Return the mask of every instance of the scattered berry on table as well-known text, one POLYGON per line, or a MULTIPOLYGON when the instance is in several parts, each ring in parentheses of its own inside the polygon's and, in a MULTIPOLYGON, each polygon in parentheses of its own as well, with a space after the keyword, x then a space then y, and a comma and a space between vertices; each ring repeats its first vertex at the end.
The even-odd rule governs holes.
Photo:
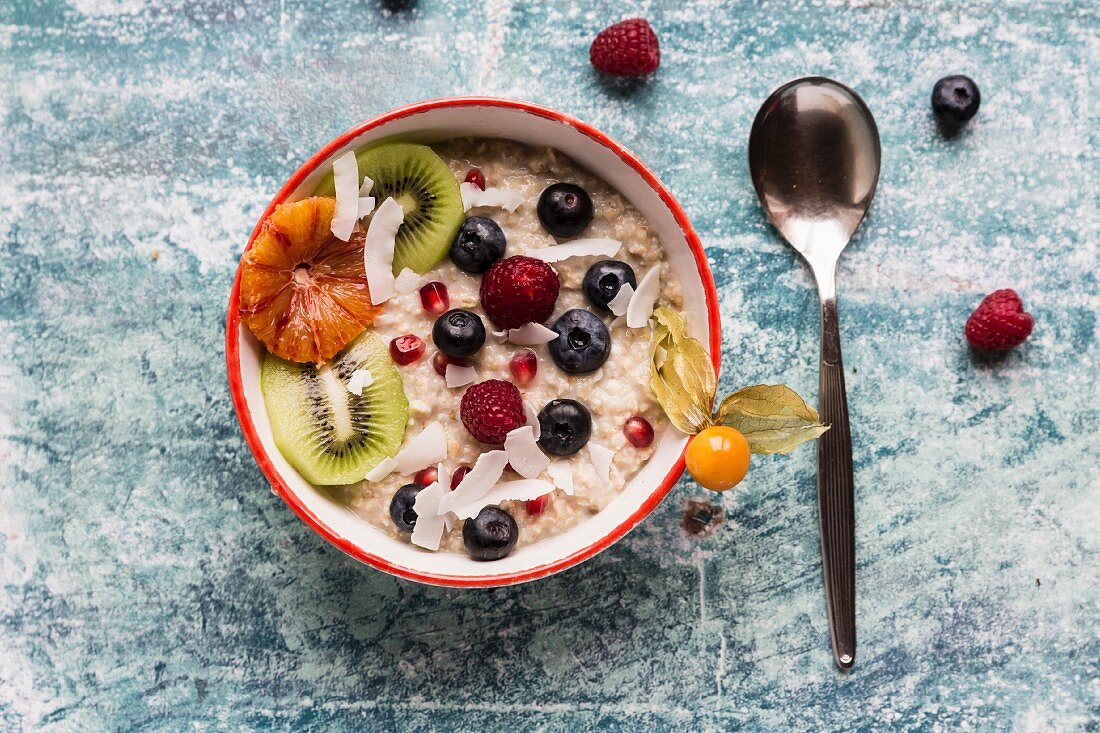
POLYGON ((510 554, 518 539, 519 529, 513 517, 498 506, 490 506, 482 509, 476 517, 466 520, 463 525, 463 540, 466 550, 473 559, 486 561, 500 559, 510 554))
POLYGON ((504 255, 506 247, 506 237, 498 224, 490 218, 482 216, 470 216, 462 225, 450 249, 450 258, 455 265, 465 272, 476 274, 485 273, 493 263, 501 259, 504 255))
POLYGON ((502 380, 487 380, 470 386, 462 396, 460 404, 460 417, 465 427, 476 440, 489 445, 502 445, 508 432, 527 423, 521 396, 515 385, 502 380))
POLYGON ((637 289, 637 279, 633 268, 627 263, 616 260, 602 260, 592 265, 585 274, 582 284, 582 288, 589 302, 599 310, 610 313, 608 305, 618 294, 624 284, 629 284, 632 288, 637 289))
POLYGON ((432 281, 421 287, 419 292, 423 309, 430 314, 438 316, 448 310, 450 306, 450 301, 447 287, 444 283, 437 281, 432 281))
POLYGON ((392 498, 389 509, 390 516, 396 527, 401 531, 407 533, 412 533, 417 519, 417 515, 414 509, 416 497, 424 487, 417 483, 410 483, 399 488, 392 498))
POLYGON ((550 497, 549 493, 536 498, 526 501, 525 505, 525 509, 528 515, 534 516, 542 513, 548 505, 550 497))
POLYGON ((980 104, 980 91, 975 82, 965 75, 952 75, 940 79, 935 85, 932 93, 931 102, 934 115, 939 122, 950 127, 960 127, 972 118, 978 111, 980 104))
POLYGON ((432 358, 431 362, 434 370, 442 377, 446 377, 446 368, 449 364, 453 364, 457 366, 471 366, 471 360, 464 358, 452 358, 442 352, 437 352, 432 358))
POLYGON ((437 481, 438 475, 438 469, 434 466, 429 466, 416 473, 413 479, 414 483, 426 487, 437 481))
POLYGON ((521 386, 527 386, 532 382, 537 373, 537 355, 532 351, 527 349, 516 353, 509 361, 509 368, 512 375, 517 384, 521 386))
POLYGON ((986 351, 1001 351, 1011 349, 1023 343, 1031 334, 1034 323, 1033 317, 1023 309, 1022 301, 1016 292, 1010 289, 1000 289, 985 297, 966 322, 964 333, 969 345, 976 349, 986 351))
POLYGON ((433 341, 443 354, 452 358, 462 358, 469 357, 478 352, 485 342, 486 331, 480 316, 470 311, 462 309, 452 309, 440 316, 435 322, 432 332, 433 341))
POLYGON ((558 275, 549 264, 541 260, 519 255, 496 261, 485 274, 480 285, 480 298, 486 314, 496 327, 502 329, 518 328, 526 323, 542 323, 551 315, 558 296, 560 286, 558 275))
POLYGON ((564 371, 571 374, 582 374, 594 371, 605 363, 610 354, 611 345, 610 333, 601 319, 591 312, 581 309, 571 309, 560 316, 551 329, 558 333, 558 338, 548 343, 548 349, 555 363, 564 371))
POLYGON ((660 61, 659 41, 655 32, 646 19, 634 18, 619 22, 606 28, 597 35, 590 47, 590 61, 596 69, 609 75, 635 77, 645 76, 658 68, 660 61))
POLYGON ((463 182, 471 183, 475 185, 483 191, 486 189, 486 180, 482 171, 477 168, 471 168, 467 173, 463 182))
POLYGON ((591 435, 592 424, 591 415, 588 409, 578 401, 570 399, 555 399, 548 403, 539 413, 540 433, 538 443, 547 452, 556 456, 567 456, 575 454, 587 443, 591 435))
POLYGON ((426 347, 423 341, 418 337, 412 334, 408 334, 393 339, 390 343, 390 353, 395 363, 402 366, 406 366, 417 361, 423 356, 426 347))
POLYGON ((691 439, 685 453, 686 466, 694 479, 704 488, 714 491, 725 491, 739 483, 747 473, 750 462, 750 452, 748 443, 743 434, 729 426, 713 426, 704 429, 691 439))
POLYGON ((594 211, 593 203, 588 193, 582 187, 569 183, 559 182, 549 186, 541 193, 536 209, 538 217, 544 228, 556 237, 563 238, 573 237, 582 232, 590 224, 594 211))
POLYGON ((645 448, 652 444, 654 437, 654 430, 650 423, 643 417, 635 415, 631 417, 625 422, 623 430, 626 437, 632 446, 639 448, 645 448))
POLYGON ((455 490, 470 471, 471 467, 467 465, 460 465, 454 472, 451 477, 450 484, 450 489, 455 490))

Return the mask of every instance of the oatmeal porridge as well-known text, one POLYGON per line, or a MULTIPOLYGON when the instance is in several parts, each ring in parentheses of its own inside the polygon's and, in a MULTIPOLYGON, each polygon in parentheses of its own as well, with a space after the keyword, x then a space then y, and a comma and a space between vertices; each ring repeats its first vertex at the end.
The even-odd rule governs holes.
POLYGON ((262 384, 279 450, 312 483, 326 486, 359 516, 388 534, 431 550, 461 552, 489 561, 563 531, 604 509, 646 462, 668 422, 650 389, 650 313, 655 305, 682 307, 682 295, 655 233, 634 207, 602 181, 554 150, 497 140, 457 140, 426 146, 394 143, 339 157, 313 198, 278 208, 248 255, 242 283, 242 316, 269 349, 262 384), (334 315, 319 326, 317 322, 330 302, 334 315))

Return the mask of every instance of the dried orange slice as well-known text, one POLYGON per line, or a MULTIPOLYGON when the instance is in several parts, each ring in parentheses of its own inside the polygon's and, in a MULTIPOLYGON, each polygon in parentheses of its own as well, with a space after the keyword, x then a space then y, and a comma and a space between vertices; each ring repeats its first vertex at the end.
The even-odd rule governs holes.
POLYGON ((364 235, 356 232, 347 243, 338 239, 329 231, 336 204, 333 198, 315 197, 280 206, 264 221, 260 233, 243 259, 239 312, 251 331, 273 354, 293 362, 319 364, 331 358, 373 323, 382 306, 372 306, 364 269, 364 235))

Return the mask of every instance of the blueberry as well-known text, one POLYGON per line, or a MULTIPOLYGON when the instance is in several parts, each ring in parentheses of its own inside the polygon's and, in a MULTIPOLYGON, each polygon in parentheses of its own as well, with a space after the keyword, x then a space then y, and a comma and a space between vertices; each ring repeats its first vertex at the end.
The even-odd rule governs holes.
POLYGON ((607 304, 617 295, 624 284, 630 284, 632 288, 637 288, 637 281, 636 276, 631 266, 624 262, 615 260, 602 260, 592 265, 587 271, 583 280, 582 287, 590 303, 597 308, 606 312, 611 312, 607 304))
POLYGON ((399 531, 412 534, 417 518, 414 508, 416 497, 424 487, 414 482, 403 486, 395 492, 391 500, 389 511, 392 520, 399 531))
POLYGON ((588 409, 578 401, 570 399, 555 399, 548 403, 540 412, 538 416, 540 431, 538 442, 543 449, 554 456, 567 456, 575 454, 587 443, 591 435, 592 421, 588 409))
POLYGON ((594 209, 592 200, 586 191, 577 185, 568 183, 556 183, 546 188, 540 196, 537 206, 537 214, 543 226, 553 235, 560 238, 575 236, 584 230, 592 220, 594 209))
POLYGON ((936 119, 942 124, 952 128, 962 126, 977 113, 980 103, 980 91, 973 80, 963 75, 954 75, 940 79, 935 85, 932 93, 931 104, 936 119))
POLYGON ((483 346, 486 336, 484 324, 478 315, 470 311, 462 309, 451 309, 440 316, 435 322, 432 332, 433 340, 438 349, 448 356, 455 358, 462 358, 472 356, 483 346))
POLYGON ((607 359, 610 353, 611 343, 608 329, 601 319, 589 311, 581 309, 571 309, 558 318, 552 328, 558 334, 558 338, 548 343, 548 348, 555 363, 564 371, 571 374, 584 374, 598 369, 607 359))
POLYGON ((461 227, 450 249, 450 257, 456 266, 468 273, 481 274, 487 271, 492 264, 504 256, 506 245, 506 238, 498 224, 490 218, 481 216, 473 216, 467 218, 461 227))
POLYGON ((464 522, 462 534, 465 548, 471 557, 476 560, 488 561, 500 559, 510 554, 517 541, 519 532, 518 525, 510 514, 496 506, 489 506, 482 509, 477 516, 464 522))

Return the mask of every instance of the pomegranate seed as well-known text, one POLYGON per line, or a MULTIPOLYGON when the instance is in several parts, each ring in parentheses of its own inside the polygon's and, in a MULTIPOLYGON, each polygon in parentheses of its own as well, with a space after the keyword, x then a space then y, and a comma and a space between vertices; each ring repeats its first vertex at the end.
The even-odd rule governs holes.
POLYGON ((420 288, 420 294, 422 305, 425 311, 437 316, 449 310, 450 302, 447 288, 444 283, 437 281, 431 281, 420 288))
POLYGON ((415 483, 426 487, 437 481, 438 477, 438 472, 437 467, 430 466, 416 473, 413 480, 415 483))
POLYGON ((536 376, 538 367, 536 354, 530 350, 524 350, 514 355, 509 363, 509 368, 514 379, 519 386, 527 386, 536 376))
POLYGON ((640 416, 633 416, 626 421, 623 429, 625 436, 632 445, 637 448, 644 448, 651 445, 654 437, 654 431, 650 423, 644 418, 640 416))
POLYGON ((441 376, 445 377, 447 365, 452 364, 458 366, 470 366, 472 362, 467 358, 457 358, 448 356, 441 352, 437 352, 432 358, 432 365, 435 371, 441 376))
POLYGON ((390 350, 393 360, 398 364, 404 366, 414 363, 422 357, 425 351, 425 343, 415 335, 409 334, 392 339, 390 343, 390 350))
POLYGON ((537 515, 542 513, 545 509, 549 501, 550 495, 547 494, 534 499, 526 501, 526 512, 530 515, 537 515))
POLYGON ((450 489, 455 490, 466 475, 470 472, 471 467, 464 465, 458 467, 452 475, 450 483, 450 489))
POLYGON ((484 191, 486 188, 486 180, 482 171, 477 168, 471 168, 468 172, 465 178, 465 182, 474 184, 484 191))

